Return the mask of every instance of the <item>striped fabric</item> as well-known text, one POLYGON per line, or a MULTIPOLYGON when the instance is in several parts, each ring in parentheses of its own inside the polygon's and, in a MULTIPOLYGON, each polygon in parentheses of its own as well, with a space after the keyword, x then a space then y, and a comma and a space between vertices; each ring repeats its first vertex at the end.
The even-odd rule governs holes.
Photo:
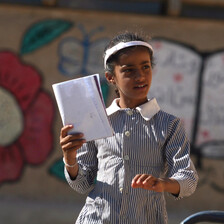
POLYGON ((197 184, 198 178, 196 171, 189 157, 190 149, 190 145, 180 120, 172 115, 166 113, 160 109, 155 98, 134 109, 122 109, 117 106, 116 99, 107 110, 115 135, 111 137, 86 143, 83 147, 78 150, 77 158, 79 165, 79 173, 75 180, 71 180, 65 168, 65 176, 70 186, 76 191, 83 194, 89 193, 87 197, 86 202, 76 222, 76 223, 95 224, 101 223, 120 224, 163 224, 167 223, 167 215, 165 203, 164 193, 159 193, 143 189, 133 189, 131 186, 132 179, 137 174, 151 174, 157 177, 171 177, 176 179, 180 185, 180 194, 173 197, 178 198, 191 195, 195 190, 197 184))

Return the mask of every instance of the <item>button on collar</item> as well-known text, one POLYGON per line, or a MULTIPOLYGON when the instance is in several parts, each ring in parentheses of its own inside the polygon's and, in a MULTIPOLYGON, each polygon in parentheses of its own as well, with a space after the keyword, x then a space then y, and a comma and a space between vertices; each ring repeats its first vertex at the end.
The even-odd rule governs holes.
POLYGON ((133 116, 133 114, 132 110, 129 110, 128 109, 127 114, 131 116, 132 114, 133 116))

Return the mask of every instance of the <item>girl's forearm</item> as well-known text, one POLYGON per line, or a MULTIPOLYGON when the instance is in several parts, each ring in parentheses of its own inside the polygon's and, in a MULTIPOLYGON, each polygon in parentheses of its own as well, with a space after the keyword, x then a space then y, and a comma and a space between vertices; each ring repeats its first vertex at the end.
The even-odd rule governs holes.
POLYGON ((72 167, 67 167, 66 165, 66 168, 71 179, 71 180, 75 180, 77 176, 78 172, 78 168, 79 170, 78 165, 78 163, 76 166, 71 168, 72 167))
POLYGON ((180 193, 180 186, 177 180, 170 178, 164 178, 160 180, 163 182, 164 190, 166 192, 168 192, 172 194, 177 195, 180 193))
POLYGON ((157 178, 149 174, 137 174, 133 179, 131 185, 134 188, 142 188, 148 190, 152 190, 158 192, 168 192, 175 195, 178 195, 180 191, 180 186, 177 180, 170 178, 157 178))

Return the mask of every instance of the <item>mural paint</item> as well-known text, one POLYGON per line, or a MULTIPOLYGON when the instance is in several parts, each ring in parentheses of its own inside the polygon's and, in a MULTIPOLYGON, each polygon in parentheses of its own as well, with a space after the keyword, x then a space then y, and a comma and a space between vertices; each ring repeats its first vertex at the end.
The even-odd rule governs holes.
MULTIPOLYGON (((200 113, 198 124, 197 145, 201 145, 210 142, 214 142, 214 141, 218 142, 223 143, 223 148, 222 153, 220 150, 219 156, 224 156, 224 103, 223 99, 224 93, 224 52, 218 52, 210 55, 205 59, 201 87, 202 85, 201 97, 201 101, 199 115, 200 113)), ((212 151, 216 154, 218 152, 212 151)))
POLYGON ((192 130, 194 127, 194 120, 196 100, 197 100, 198 76, 202 64, 202 60, 199 54, 191 49, 183 45, 173 42, 165 40, 159 39, 154 39, 151 43, 153 47, 155 52, 154 56, 156 61, 155 69, 153 71, 153 76, 152 85, 148 96, 157 98, 159 104, 164 110, 181 118, 185 126, 186 131, 190 140, 192 139, 192 130))
POLYGON ((86 30, 82 24, 78 24, 77 27, 81 32, 83 39, 79 39, 75 37, 67 37, 63 39, 60 43, 58 48, 59 62, 58 68, 61 73, 66 76, 75 77, 82 75, 84 76, 96 73, 100 73, 101 79, 104 79, 104 72, 102 56, 107 42, 108 42, 108 38, 100 38, 96 40, 92 40, 94 35, 99 32, 103 32, 103 27, 98 27, 88 32, 86 30))
POLYGON ((74 24, 69 21, 62 20, 56 19, 52 20, 48 19, 50 20, 45 20, 32 25, 27 31, 23 39, 20 53, 23 55, 31 52, 49 43, 59 36, 61 34, 66 31, 70 29, 73 25, 74 24))
MULTIPOLYGON (((53 148, 53 136, 52 129, 54 113, 53 101, 50 96, 41 86, 41 77, 38 71, 30 65, 26 64, 22 61, 21 56, 14 54, 9 50, 0 52, 0 139, 0 184, 9 181, 15 181, 19 179, 22 174, 22 170, 26 164, 34 165, 38 165, 42 163, 46 160, 53 148)), ((24 35, 20 54, 23 55, 31 52, 47 44, 72 26, 70 22, 59 20, 46 20, 37 23, 30 27, 24 35)))
POLYGON ((97 73, 100 75, 101 86, 104 99, 105 103, 108 97, 109 91, 109 87, 105 78, 104 72, 103 61, 102 57, 104 52, 104 49, 109 40, 109 39, 105 37, 94 40, 92 40, 95 34, 103 31, 105 29, 102 27, 98 27, 88 32, 87 32, 85 28, 82 24, 78 24, 77 27, 80 32, 81 32, 83 39, 79 39, 75 37, 67 37, 61 40, 58 47, 58 53, 59 59, 58 68, 61 73, 66 76, 73 78, 77 78, 77 77, 89 75, 97 73))
MULTIPOLYGON (((201 156, 202 148, 209 148, 209 158, 220 158, 224 151, 223 137, 224 129, 224 119, 223 114, 224 104, 222 98, 224 94, 224 76, 223 72, 224 66, 224 52, 208 54, 206 58, 202 53, 197 51, 191 46, 162 38, 154 38, 151 43, 155 51, 156 66, 153 72, 153 83, 149 93, 149 97, 156 97, 160 105, 164 110, 181 118, 183 122, 192 145, 192 153, 201 156), (203 84, 203 89, 200 88, 203 84)), ((101 71, 101 64, 97 63, 95 71, 88 59, 91 58, 91 46, 88 35, 83 27, 78 27, 83 33, 83 40, 78 40, 75 38, 70 37, 62 40, 59 47, 59 54, 60 60, 59 65, 59 69, 63 75, 74 77, 81 72, 86 75, 92 72, 101 71)), ((210 180, 202 178, 201 184, 209 184, 213 189, 224 193, 224 188, 220 182, 211 177, 222 175, 213 166, 205 169, 211 170, 210 180)), ((64 166, 62 162, 58 160, 51 168, 51 173, 53 173, 61 179, 64 179, 63 172, 64 166)), ((94 58, 102 58, 102 51, 101 54, 94 54, 99 56, 94 58)), ((104 45, 105 38, 99 46, 104 45)))
MULTIPOLYGON (((224 52, 212 53, 206 54, 201 54, 191 47, 177 42, 160 38, 156 38, 151 42, 155 51, 156 65, 153 74, 153 82, 149 93, 149 97, 155 96, 163 109, 168 112, 174 114, 182 119, 189 138, 198 151, 202 145, 209 144, 219 145, 224 142, 224 116, 223 112, 224 108, 224 103, 222 97, 224 94, 224 75, 223 71, 224 67, 224 52)), ((224 155, 224 143, 223 148, 220 152, 219 156, 224 155)))
POLYGON ((192 153, 198 157, 198 168, 202 168, 204 174, 200 179, 199 186, 206 184, 210 185, 213 189, 224 194, 224 188, 223 181, 224 171, 219 169, 214 166, 202 167, 202 161, 203 157, 213 159, 224 159, 224 104, 223 100, 224 90, 224 51, 204 54, 198 52, 190 46, 162 38, 156 38, 151 42, 155 51, 156 65, 153 74, 153 82, 149 93, 149 97, 155 96, 163 109, 168 112, 174 114, 182 119, 184 125, 192 145, 192 153))

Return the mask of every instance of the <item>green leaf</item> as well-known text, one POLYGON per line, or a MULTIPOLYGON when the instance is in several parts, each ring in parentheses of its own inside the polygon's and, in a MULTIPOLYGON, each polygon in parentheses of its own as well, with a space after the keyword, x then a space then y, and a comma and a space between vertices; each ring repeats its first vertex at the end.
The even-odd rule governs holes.
POLYGON ((50 20, 45 20, 37 23, 31 26, 26 32, 22 41, 22 44, 20 52, 22 55, 25 54, 29 53, 51 42, 52 41, 64 32, 71 28, 73 25, 73 23, 68 21, 57 19, 52 19, 50 20))
POLYGON ((50 168, 49 170, 50 174, 54 175, 55 176, 61 180, 65 181, 64 170, 64 164, 61 158, 60 160, 56 161, 50 168))

